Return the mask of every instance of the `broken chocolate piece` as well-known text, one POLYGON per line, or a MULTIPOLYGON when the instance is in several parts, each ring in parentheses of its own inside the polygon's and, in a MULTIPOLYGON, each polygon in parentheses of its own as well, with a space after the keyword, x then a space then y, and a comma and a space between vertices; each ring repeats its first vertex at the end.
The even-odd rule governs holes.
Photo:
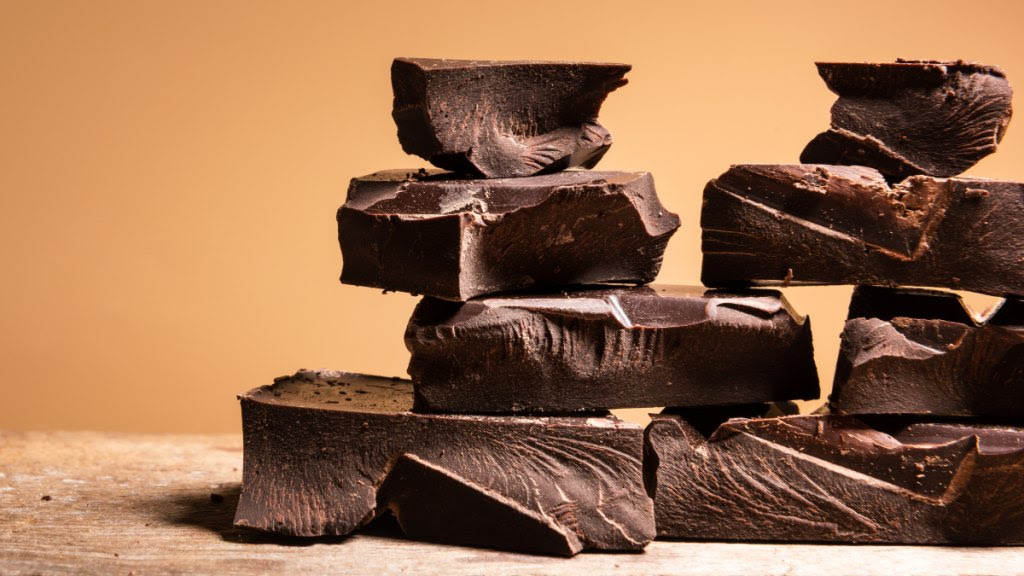
POLYGON ((840 97, 832 107, 832 128, 812 139, 799 158, 803 163, 857 165, 875 167, 892 182, 917 174, 947 177, 961 173, 995 150, 1010 121, 1012 92, 1002 70, 996 67, 964 62, 899 61, 885 64, 850 63, 817 63, 819 72, 829 88, 840 97))
POLYGON ((946 292, 858 287, 854 292, 849 316, 845 324, 830 402, 833 411, 849 414, 896 414, 1024 420, 1024 318, 1016 318, 1017 325, 999 325, 1020 302, 1014 300, 1002 315, 998 310, 989 322, 976 322, 957 295, 946 292))
POLYGON ((769 541, 808 541, 895 544, 1024 545, 1024 428, 946 424, 913 424, 891 436, 849 416, 827 415, 727 421, 707 439, 679 416, 656 415, 646 433, 648 492, 654 497, 658 537, 769 541))
POLYGON ((839 284, 898 285, 944 287, 1000 295, 1024 295, 1024 184, 980 179, 940 179, 917 175, 890 187, 877 171, 863 167, 808 165, 738 165, 710 183, 705 187, 701 223, 703 230, 703 283, 710 286, 839 284))
POLYGON ((666 244, 679 225, 679 219, 660 205, 650 173, 572 171, 535 177, 491 180, 462 180, 445 173, 412 174, 399 171, 388 171, 353 180, 345 203, 338 212, 339 240, 343 255, 341 282, 458 300, 493 292, 611 282, 648 283, 656 277, 666 244))
POLYGON ((447 170, 490 178, 519 177, 553 172, 573 167, 593 168, 611 145, 611 134, 596 121, 600 107, 609 93, 627 82, 623 76, 632 68, 625 64, 473 61, 397 58, 392 65, 392 83, 394 91, 394 117, 403 149, 447 170))
POLYGON ((813 358, 810 323, 796 314, 776 291, 724 292, 701 288, 657 286, 579 291, 552 295, 502 295, 455 303, 427 298, 418 305, 406 330, 406 345, 412 354, 409 371, 415 384, 416 410, 452 412, 563 412, 615 408, 662 406, 700 406, 819 398, 818 378, 813 358))
POLYGON ((378 491, 378 507, 389 509, 395 516, 404 533, 414 539, 480 547, 507 548, 522 552, 534 552, 566 556, 576 555, 582 548, 582 544, 571 529, 494 491, 474 483, 446 469, 434 465, 412 454, 406 454, 398 459, 378 491))
POLYGON ((243 484, 234 524, 292 536, 346 535, 390 508, 411 536, 458 543, 569 556, 581 549, 640 550, 654 537, 653 507, 642 486, 642 429, 605 414, 558 418, 412 414, 413 393, 410 381, 332 372, 301 372, 241 395, 244 439, 243 484), (440 509, 444 509, 442 518, 425 518, 440 509), (514 526, 515 538, 507 537, 514 526))

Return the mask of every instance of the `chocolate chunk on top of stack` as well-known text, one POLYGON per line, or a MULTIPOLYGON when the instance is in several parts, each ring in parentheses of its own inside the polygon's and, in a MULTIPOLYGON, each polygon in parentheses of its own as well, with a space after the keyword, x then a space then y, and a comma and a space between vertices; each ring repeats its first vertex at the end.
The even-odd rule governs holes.
POLYGON ((657 275, 667 243, 680 221, 661 204, 649 172, 588 172, 610 147, 611 135, 596 120, 607 93, 623 85, 629 66, 617 64, 396 59, 392 68, 394 116, 403 148, 445 170, 388 170, 353 179, 338 218, 344 283, 423 295, 406 331, 411 381, 327 371, 303 371, 241 396, 245 437, 245 469, 236 525, 294 536, 345 535, 385 513, 393 514, 407 535, 416 539, 566 556, 585 550, 640 550, 656 535, 654 503, 644 477, 644 429, 608 414, 613 408, 659 406, 717 414, 820 396, 808 319, 799 316, 778 292, 646 285, 657 275))
POLYGON ((829 404, 813 416, 738 414, 740 420, 670 410, 654 419, 646 432, 645 477, 654 502, 659 536, 745 540, 997 545, 1024 545, 1024 396, 1024 304, 1024 184, 956 176, 995 149, 1009 122, 1011 91, 1001 70, 979 64, 900 61, 893 64, 819 64, 819 72, 839 98, 833 108, 832 127, 808 144, 798 165, 735 165, 705 188, 702 215, 704 284, 733 289, 749 285, 855 284, 829 404), (911 286, 963 289, 1005 297, 997 309, 983 319, 969 313, 956 295, 911 286))

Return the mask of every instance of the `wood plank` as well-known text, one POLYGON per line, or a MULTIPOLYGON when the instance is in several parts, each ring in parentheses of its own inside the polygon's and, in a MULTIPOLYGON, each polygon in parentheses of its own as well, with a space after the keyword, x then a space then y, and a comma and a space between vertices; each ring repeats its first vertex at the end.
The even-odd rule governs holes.
POLYGON ((1024 548, 965 548, 667 542, 654 542, 641 554, 584 553, 570 560, 420 543, 402 539, 392 526, 382 525, 345 539, 283 540, 231 527, 241 474, 241 438, 236 435, 194 436, 127 435, 83 432, 33 432, 29 433, 0 433, 0 574, 180 574, 350 573, 365 574, 433 573, 452 575, 487 574, 686 574, 719 576, 723 574, 815 575, 870 574, 1024 574, 1024 548))

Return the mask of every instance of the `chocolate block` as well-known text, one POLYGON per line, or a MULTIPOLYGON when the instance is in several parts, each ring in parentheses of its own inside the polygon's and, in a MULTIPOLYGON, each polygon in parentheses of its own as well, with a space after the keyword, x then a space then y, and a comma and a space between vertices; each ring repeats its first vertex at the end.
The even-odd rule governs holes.
POLYGON ((654 497, 658 537, 769 541, 807 541, 899 544, 1024 545, 1024 429, 953 424, 911 424, 890 436, 850 416, 830 415, 730 420, 706 438, 679 416, 657 415, 646 430, 646 463, 649 493, 654 497))
POLYGON ((611 134, 596 121, 600 107, 609 93, 627 82, 623 77, 632 67, 623 64, 471 61, 397 58, 392 65, 394 100, 393 116, 398 127, 398 136, 405 152, 419 156, 444 169, 491 178, 519 177, 552 172, 572 167, 593 168, 611 145, 611 134))
POLYGON ((708 286, 832 284, 902 285, 944 287, 1000 295, 1024 295, 1024 184, 977 179, 940 179, 916 175, 890 188, 879 172, 865 167, 806 165, 736 165, 706 186, 701 220, 704 252, 702 280, 708 286))
POLYGON ((344 259, 341 282, 459 300, 493 292, 611 282, 648 283, 657 275, 668 240, 679 225, 678 217, 662 208, 649 173, 571 171, 537 177, 488 180, 455 178, 452 174, 387 171, 352 180, 346 202, 338 212, 339 239, 344 259))
POLYGON ((906 414, 946 417, 976 417, 1024 420, 1024 318, 1013 314, 1014 309, 1020 309, 1020 300, 996 311, 987 322, 976 322, 957 295, 936 291, 906 290, 860 287, 855 290, 845 327, 830 402, 833 411, 850 414, 906 414))
POLYGON ((701 406, 816 398, 820 396, 809 322, 795 314, 778 291, 736 293, 707 291, 703 288, 656 286, 582 291, 550 295, 513 295, 479 298, 461 304, 426 298, 415 309, 406 331, 406 347, 413 353, 408 370, 415 384, 416 410, 454 412, 562 412, 614 408, 662 406, 701 406))
POLYGON ((640 550, 654 537, 652 504, 642 488, 642 429, 605 414, 556 418, 412 414, 412 384, 408 381, 334 372, 301 372, 241 395, 244 439, 243 484, 234 524, 292 536, 346 535, 390 508, 409 536, 445 542, 569 556, 583 549, 640 550))
POLYGON ((961 173, 995 150, 1010 122, 1012 91, 1001 69, 976 63, 919 61, 899 61, 885 64, 848 63, 817 63, 818 71, 830 89, 839 96, 832 109, 831 128, 813 139, 802 152, 800 159, 803 163, 860 165, 876 168, 891 181, 918 174, 946 177, 961 173))

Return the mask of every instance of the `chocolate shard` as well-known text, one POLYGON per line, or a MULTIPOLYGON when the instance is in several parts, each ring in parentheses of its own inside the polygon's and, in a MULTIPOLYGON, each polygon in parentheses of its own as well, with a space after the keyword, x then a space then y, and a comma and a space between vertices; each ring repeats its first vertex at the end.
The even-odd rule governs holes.
POLYGON ((964 62, 899 61, 885 64, 851 63, 817 63, 818 71, 830 89, 839 96, 832 109, 831 129, 812 139, 799 158, 803 163, 857 165, 875 167, 891 181, 918 174, 946 177, 961 173, 995 150, 1006 130, 1011 117, 1012 91, 1002 70, 996 67, 964 62))
POLYGON ((596 121, 600 108, 609 93, 627 82, 624 76, 632 67, 624 64, 586 63, 472 61, 398 58, 392 64, 392 83, 394 91, 393 117, 398 127, 398 136, 405 152, 419 156, 444 169, 491 178, 519 177, 554 172, 573 167, 593 168, 611 145, 611 134, 596 121))
POLYGON ((998 295, 1024 295, 1024 184, 977 179, 940 179, 917 175, 890 187, 879 172, 869 168, 813 165, 737 165, 706 185, 701 219, 704 255, 701 281, 710 286, 814 284, 849 284, 946 287, 998 295))
POLYGON ((535 177, 488 180, 455 178, 452 174, 387 171, 352 180, 346 202, 338 212, 339 240, 344 260, 342 283, 409 292, 458 301, 493 292, 613 282, 646 283, 656 278, 668 240, 679 226, 679 218, 661 206, 650 173, 568 171, 535 177))
POLYGON ((470 518, 484 508, 448 511, 448 531, 433 532, 432 539, 507 549, 567 555, 579 549, 640 550, 654 537, 653 507, 642 485, 642 429, 603 413, 583 417, 532 417, 413 414, 413 395, 410 381, 322 371, 302 371, 241 395, 244 441, 243 483, 234 525, 294 536, 345 535, 366 524, 390 507, 413 537, 422 536, 433 524, 422 516, 430 504, 413 502, 417 489, 428 498, 468 499, 496 514, 492 517, 470 518), (517 538, 505 538, 509 526, 494 526, 470 536, 467 531, 492 523, 506 523, 514 519, 517 527, 517 538), (430 486, 415 486, 417 479, 432 478, 430 486))
POLYGON ((964 306, 959 296, 946 292, 858 287, 854 293, 844 331, 830 402, 833 411, 848 414, 896 414, 1024 420, 1024 325, 1012 317, 1012 309, 1021 305, 1018 299, 1002 306, 1002 318, 1018 325, 1000 325, 997 311, 989 322, 977 322, 964 306))
POLYGON ((406 454, 399 458, 378 491, 378 507, 389 509, 395 516, 404 533, 415 539, 480 547, 507 548, 519 551, 572 557, 584 547, 571 529, 492 490, 474 483, 444 468, 436 466, 412 454, 406 454))
POLYGON ((701 406, 817 398, 820 392, 813 356, 810 322, 797 315, 776 291, 723 292, 691 287, 656 286, 578 291, 551 295, 504 295, 476 299, 461 304, 426 298, 417 306, 406 330, 406 345, 412 354, 409 371, 415 385, 416 410, 477 413, 582 411, 609 408, 664 406, 701 406))
POLYGON ((912 424, 890 436, 850 416, 822 415, 727 421, 708 439, 679 416, 656 415, 646 431, 648 489, 654 500, 659 537, 766 541, 806 541, 897 544, 1018 545, 1024 541, 1024 428, 946 424, 912 424))

